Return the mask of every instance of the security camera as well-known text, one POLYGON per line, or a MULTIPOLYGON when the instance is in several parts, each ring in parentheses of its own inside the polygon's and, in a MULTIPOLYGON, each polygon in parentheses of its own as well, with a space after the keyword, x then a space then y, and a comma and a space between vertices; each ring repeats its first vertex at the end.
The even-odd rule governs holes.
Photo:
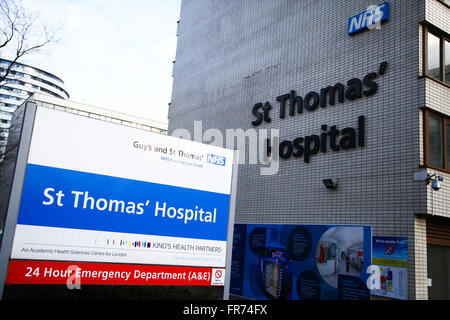
POLYGON ((432 179, 433 177, 432 188, 435 190, 439 190, 441 187, 441 183, 444 179, 444 177, 442 176, 437 175, 437 173, 434 173, 432 174, 425 171, 421 174, 419 176, 419 173, 415 174, 415 179, 418 180, 423 177, 428 185, 432 179))
POLYGON ((442 180, 438 178, 434 179, 432 183, 432 188, 435 190, 439 190, 441 187, 441 183, 439 182, 443 180, 443 176, 442 179, 442 180))

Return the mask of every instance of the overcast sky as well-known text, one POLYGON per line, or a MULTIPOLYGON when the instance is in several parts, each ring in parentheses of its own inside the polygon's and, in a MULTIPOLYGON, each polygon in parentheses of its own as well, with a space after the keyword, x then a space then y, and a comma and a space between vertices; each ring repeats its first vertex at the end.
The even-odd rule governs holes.
POLYGON ((158 121, 167 122, 167 108, 171 98, 172 78, 172 62, 175 58, 176 48, 176 30, 179 17, 181 0, 21 0, 25 8, 38 14, 40 19, 59 31, 60 42, 47 50, 44 54, 28 56, 23 62, 50 72, 63 79, 71 96, 71 100, 106 108, 158 121))

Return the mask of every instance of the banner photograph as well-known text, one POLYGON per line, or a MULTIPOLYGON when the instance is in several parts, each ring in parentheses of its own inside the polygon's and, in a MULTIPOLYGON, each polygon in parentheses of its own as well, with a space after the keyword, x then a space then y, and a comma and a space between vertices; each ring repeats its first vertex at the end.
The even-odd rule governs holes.
POLYGON ((234 234, 230 293, 239 296, 253 299, 266 300, 370 300, 370 292, 366 285, 368 275, 365 271, 371 263, 371 227, 367 226, 339 225, 292 225, 270 224, 236 224, 234 234))

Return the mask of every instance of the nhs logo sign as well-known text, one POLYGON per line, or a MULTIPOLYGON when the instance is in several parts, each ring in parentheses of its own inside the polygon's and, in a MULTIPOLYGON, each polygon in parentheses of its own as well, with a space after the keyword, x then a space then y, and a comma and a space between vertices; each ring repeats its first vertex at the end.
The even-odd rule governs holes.
POLYGON ((209 163, 222 166, 225 166, 225 162, 226 158, 225 157, 212 154, 207 154, 206 162, 209 163))
POLYGON ((364 11, 348 19, 348 34, 351 35, 356 33, 365 29, 379 29, 381 22, 389 20, 389 2, 384 2, 384 3, 377 5, 370 6, 364 11))

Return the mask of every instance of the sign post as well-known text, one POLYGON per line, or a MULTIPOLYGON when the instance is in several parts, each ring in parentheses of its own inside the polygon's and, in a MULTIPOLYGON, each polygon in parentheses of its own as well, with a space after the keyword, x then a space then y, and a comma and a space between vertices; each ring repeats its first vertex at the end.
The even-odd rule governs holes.
POLYGON ((25 175, 26 165, 30 144, 36 110, 36 105, 30 102, 26 102, 22 124, 21 137, 19 143, 16 164, 14 170, 14 176, 11 189, 11 192, 6 219, 3 237, 0 249, 0 299, 2 299, 4 286, 5 284, 9 262, 15 226, 19 209, 21 191, 25 175))

